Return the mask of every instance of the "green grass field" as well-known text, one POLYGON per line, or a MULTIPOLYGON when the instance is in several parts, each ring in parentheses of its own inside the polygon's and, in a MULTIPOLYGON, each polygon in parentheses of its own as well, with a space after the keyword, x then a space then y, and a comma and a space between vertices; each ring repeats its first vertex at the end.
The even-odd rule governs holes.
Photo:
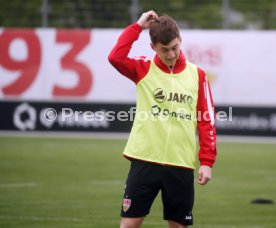
MULTIPOLYGON (((67 228, 72 227, 91 227, 104 228, 119 227, 119 211, 123 193, 124 183, 129 167, 129 162, 121 156, 126 140, 40 138, 0 137, 0 227, 40 228, 47 227, 67 228)), ((213 180, 205 187, 196 185, 196 197, 194 209, 194 228, 272 228, 276 226, 276 144, 266 144, 219 143, 218 148, 219 155, 213 171, 213 180), (250 204, 255 198, 266 198, 274 200, 274 205, 250 204)), ((146 219, 143 227, 149 227, 162 228, 166 227, 166 222, 162 220, 162 205, 159 195, 153 206, 150 214, 146 219)))

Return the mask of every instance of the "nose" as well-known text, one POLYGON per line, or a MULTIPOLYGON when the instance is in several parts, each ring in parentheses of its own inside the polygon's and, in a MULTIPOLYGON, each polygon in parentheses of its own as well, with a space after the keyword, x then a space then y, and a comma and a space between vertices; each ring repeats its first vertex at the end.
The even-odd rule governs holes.
POLYGON ((175 52, 172 50, 170 50, 167 55, 167 59, 171 60, 172 58, 173 60, 176 56, 175 52))

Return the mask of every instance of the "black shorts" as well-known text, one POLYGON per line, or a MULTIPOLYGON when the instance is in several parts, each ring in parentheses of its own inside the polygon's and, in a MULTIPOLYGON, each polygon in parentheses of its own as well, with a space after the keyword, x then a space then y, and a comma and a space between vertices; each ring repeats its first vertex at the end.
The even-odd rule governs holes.
POLYGON ((192 225, 193 221, 192 210, 194 202, 194 174, 193 170, 184 169, 156 164, 135 160, 131 161, 131 166, 126 183, 123 202, 122 201, 121 217, 136 218, 141 217, 145 217, 149 212, 152 204, 159 191, 161 190, 162 196, 164 220, 171 220, 184 225, 192 225))

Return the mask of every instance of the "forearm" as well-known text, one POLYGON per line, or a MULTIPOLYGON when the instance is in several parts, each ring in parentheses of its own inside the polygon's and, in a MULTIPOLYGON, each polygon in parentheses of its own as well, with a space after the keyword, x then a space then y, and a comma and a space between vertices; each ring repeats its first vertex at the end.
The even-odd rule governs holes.
POLYGON ((199 68, 199 82, 198 103, 197 107, 198 119, 198 133, 200 149, 198 154, 201 165, 205 165, 211 167, 212 167, 215 161, 216 155, 217 154, 216 147, 216 138, 215 117, 214 106, 211 92, 207 78, 204 72, 199 68))
POLYGON ((138 39, 140 34, 142 30, 141 26, 140 26, 136 23, 134 23, 126 28, 120 36, 116 44, 109 55, 108 59, 113 66, 115 65, 115 67, 120 63, 122 63, 127 60, 128 55, 131 49, 134 42, 138 39))

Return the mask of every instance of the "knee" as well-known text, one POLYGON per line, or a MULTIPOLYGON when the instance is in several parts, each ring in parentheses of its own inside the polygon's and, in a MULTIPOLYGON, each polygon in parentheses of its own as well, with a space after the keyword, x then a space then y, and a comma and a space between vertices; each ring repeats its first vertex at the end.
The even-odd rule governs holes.
POLYGON ((143 218, 123 218, 121 219, 120 228, 140 228, 140 226, 141 226, 143 222, 143 218))
POLYGON ((169 226, 169 228, 188 228, 188 226, 177 223, 173 221, 169 220, 168 222, 169 226))

